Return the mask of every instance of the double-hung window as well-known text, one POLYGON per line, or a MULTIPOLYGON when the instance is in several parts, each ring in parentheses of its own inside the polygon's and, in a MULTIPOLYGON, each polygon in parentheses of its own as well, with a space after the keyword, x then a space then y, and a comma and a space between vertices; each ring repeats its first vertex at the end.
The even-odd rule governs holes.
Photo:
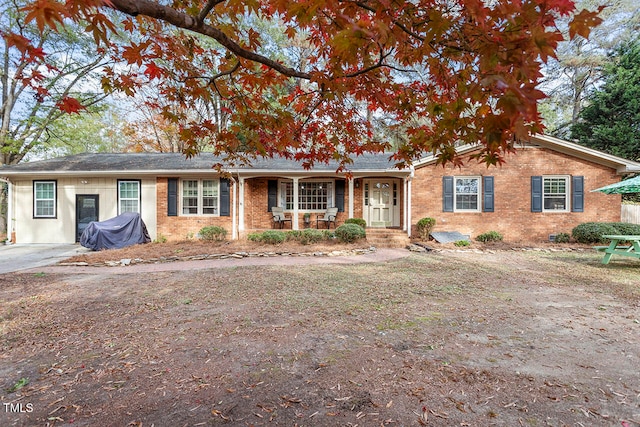
POLYGON ((543 176, 543 211, 557 211, 566 212, 569 208, 569 177, 563 176, 543 176))
POLYGON ((140 213, 141 198, 140 197, 140 181, 136 180, 118 180, 118 215, 127 212, 133 212, 140 213))
MULTIPOLYGON (((297 205, 299 210, 306 211, 324 211, 328 208, 334 206, 334 185, 333 181, 300 181, 298 184, 298 196, 297 205)), ((281 181, 280 186, 280 205, 286 210, 294 210, 293 182, 289 181, 281 181)))
POLYGON ((182 211, 183 215, 219 215, 219 180, 199 179, 186 179, 182 181, 182 211))
POLYGON ((33 211, 34 218, 56 218, 56 181, 34 181, 34 213, 33 211))
POLYGON ((480 211, 481 182, 480 177, 454 177, 454 189, 455 211, 460 212, 475 212, 480 211))

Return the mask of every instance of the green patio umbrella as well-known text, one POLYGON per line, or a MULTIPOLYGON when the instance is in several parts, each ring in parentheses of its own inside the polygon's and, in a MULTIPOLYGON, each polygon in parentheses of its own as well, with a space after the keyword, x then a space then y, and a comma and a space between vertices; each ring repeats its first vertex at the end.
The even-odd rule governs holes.
POLYGON ((617 183, 612 184, 596 189, 592 190, 592 192, 598 191, 607 194, 615 194, 636 193, 640 193, 640 175, 617 183))

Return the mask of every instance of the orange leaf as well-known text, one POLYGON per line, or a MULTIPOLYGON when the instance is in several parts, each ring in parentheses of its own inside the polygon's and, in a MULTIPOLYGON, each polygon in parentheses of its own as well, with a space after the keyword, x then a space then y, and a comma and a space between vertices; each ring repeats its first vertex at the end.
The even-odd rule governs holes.
POLYGON ((40 32, 44 31, 45 25, 56 31, 58 24, 62 25, 63 21, 67 14, 63 4, 54 0, 37 0, 20 9, 24 12, 28 12, 24 19, 27 24, 35 20, 37 26, 40 32))
POLYGON ((574 16, 573 20, 569 24, 569 34, 571 39, 575 38, 576 35, 580 35, 586 39, 589 35, 592 28, 600 24, 603 20, 597 15, 605 8, 602 6, 596 11, 589 11, 584 8, 581 12, 574 16))
POLYGON ((11 47, 15 47, 23 54, 25 54, 29 48, 33 48, 30 40, 19 34, 9 33, 4 37, 8 46, 11 47))
POLYGON ((79 113, 80 110, 86 109, 77 99, 69 97, 64 97, 56 104, 57 108, 64 112, 69 114, 74 113, 79 113))
POLYGON ((150 80, 152 80, 156 78, 160 79, 161 78, 163 74, 162 69, 155 64, 156 63, 150 62, 152 63, 147 64, 145 69, 144 74, 147 75, 150 80))

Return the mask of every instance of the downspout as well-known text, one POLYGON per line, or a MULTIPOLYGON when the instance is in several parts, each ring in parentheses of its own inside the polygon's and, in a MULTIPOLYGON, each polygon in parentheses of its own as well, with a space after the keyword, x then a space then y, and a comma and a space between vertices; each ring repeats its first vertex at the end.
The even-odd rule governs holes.
POLYGON ((13 192, 12 190, 13 186, 11 182, 8 178, 0 177, 0 181, 7 183, 7 204, 6 221, 6 225, 7 243, 11 242, 12 243, 16 243, 12 241, 13 228, 12 230, 13 223, 12 222, 13 211, 12 206, 13 196, 13 192))

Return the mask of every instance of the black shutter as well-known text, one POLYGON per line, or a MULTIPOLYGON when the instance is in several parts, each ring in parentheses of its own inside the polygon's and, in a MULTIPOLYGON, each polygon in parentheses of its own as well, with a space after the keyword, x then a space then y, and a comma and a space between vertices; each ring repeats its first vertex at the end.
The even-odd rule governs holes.
POLYGON ((454 180, 453 176, 444 176, 442 180, 443 186, 443 212, 454 212, 454 180))
POLYGON ((542 198, 543 188, 542 182, 543 184, 542 176, 531 176, 531 212, 542 212, 542 198))
POLYGON ((572 176, 572 212, 584 212, 584 176, 572 176))
POLYGON ((220 216, 230 216, 230 183, 229 179, 224 179, 220 179, 220 216))
POLYGON ((345 190, 345 181, 343 180, 337 180, 335 183, 335 207, 337 207, 339 212, 344 212, 345 190))
POLYGON ((268 199, 267 212, 271 212, 272 207, 278 206, 277 205, 277 199, 278 181, 276 180, 269 180, 268 183, 268 199))
POLYGON ((167 216, 178 216, 178 178, 168 178, 167 195, 167 216))
POLYGON ((484 176, 483 179, 483 188, 484 192, 483 201, 483 212, 494 212, 494 176, 484 176))

